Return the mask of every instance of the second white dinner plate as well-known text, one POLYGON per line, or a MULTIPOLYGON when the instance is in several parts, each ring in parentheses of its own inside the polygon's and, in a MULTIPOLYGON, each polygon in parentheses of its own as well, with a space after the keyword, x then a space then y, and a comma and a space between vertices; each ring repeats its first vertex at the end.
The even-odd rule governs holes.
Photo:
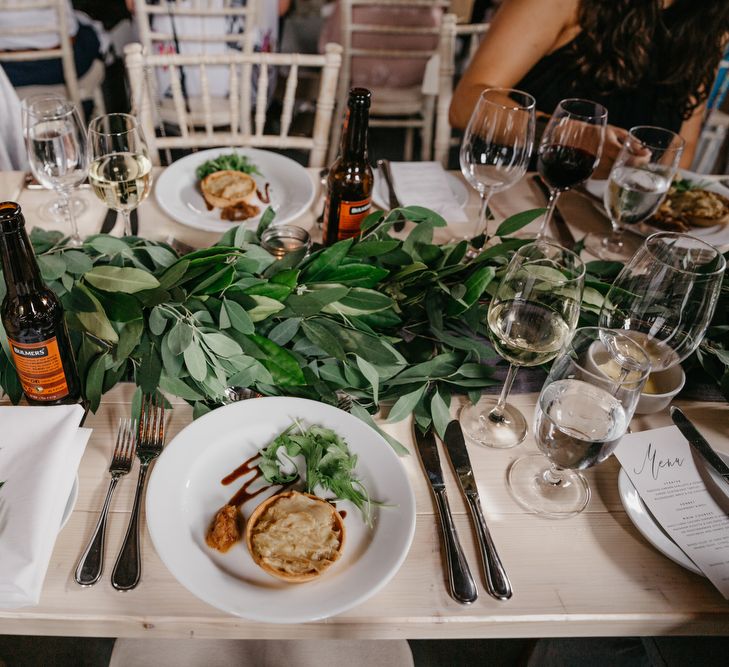
MULTIPOLYGON (((220 218, 220 209, 208 210, 200 189, 195 170, 203 163, 224 154, 237 153, 247 157, 261 173, 252 175, 260 192, 265 193, 266 184, 269 185, 270 204, 276 212, 275 224, 283 224, 297 218, 311 206, 315 196, 315 187, 305 168, 288 157, 261 149, 237 147, 226 147, 196 152, 179 159, 164 170, 155 184, 155 194, 158 204, 170 217, 187 226, 207 231, 224 233, 227 229, 242 223, 225 221, 220 218)), ((260 214, 243 222, 256 224, 268 204, 258 200, 256 204, 260 210, 260 214)))
MULTIPOLYGON (((408 553, 415 530, 415 498, 400 460, 385 440, 363 421, 341 410, 319 402, 296 398, 272 397, 241 401, 212 411, 187 426, 166 447, 153 469, 146 497, 147 524, 158 555, 178 581, 199 598, 225 612, 253 620, 275 623, 296 623, 318 620, 343 612, 375 594, 394 576, 408 553), (357 456, 356 472, 373 498, 387 505, 374 508, 374 526, 368 529, 357 509, 348 502, 337 501, 337 509, 345 511, 346 540, 342 556, 317 580, 295 585, 273 578, 255 564, 243 540, 223 554, 206 546, 205 535, 215 512, 231 498, 247 477, 225 487, 220 481, 296 421, 309 425, 317 424, 335 430, 357 456)), ((243 504, 241 511, 246 519, 259 503, 278 489, 273 489, 243 504)))

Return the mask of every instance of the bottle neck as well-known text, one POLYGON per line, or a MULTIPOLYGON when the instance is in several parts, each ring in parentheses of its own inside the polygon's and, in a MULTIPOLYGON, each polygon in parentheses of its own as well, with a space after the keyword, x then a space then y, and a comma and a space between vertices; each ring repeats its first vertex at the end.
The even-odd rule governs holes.
POLYGON ((365 107, 356 107, 347 109, 347 119, 345 123, 345 131, 342 138, 341 153, 344 160, 349 161, 367 158, 367 146, 369 110, 365 107))
POLYGON ((9 296, 24 295, 44 288, 45 286, 41 276, 36 258, 24 227, 20 227, 12 232, 0 234, 0 259, 9 296))

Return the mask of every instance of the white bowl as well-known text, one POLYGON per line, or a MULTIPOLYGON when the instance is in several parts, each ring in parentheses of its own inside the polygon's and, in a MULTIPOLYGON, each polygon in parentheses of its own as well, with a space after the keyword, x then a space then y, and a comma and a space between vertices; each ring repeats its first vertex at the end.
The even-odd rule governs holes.
POLYGON ((641 393, 635 412, 637 414, 648 414, 658 412, 666 408, 683 387, 685 383, 685 373, 679 364, 668 369, 650 374, 649 381, 651 378, 661 393, 641 393))

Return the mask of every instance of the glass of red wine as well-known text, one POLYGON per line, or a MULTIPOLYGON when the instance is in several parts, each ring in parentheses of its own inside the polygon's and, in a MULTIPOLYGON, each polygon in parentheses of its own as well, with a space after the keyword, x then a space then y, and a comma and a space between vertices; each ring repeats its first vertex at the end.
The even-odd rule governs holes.
POLYGON ((599 163, 604 143, 608 112, 604 106, 589 100, 570 98, 560 102, 552 115, 542 136, 539 148, 537 168, 540 176, 547 186, 550 193, 548 207, 538 234, 538 238, 545 238, 559 194, 587 180, 599 163))

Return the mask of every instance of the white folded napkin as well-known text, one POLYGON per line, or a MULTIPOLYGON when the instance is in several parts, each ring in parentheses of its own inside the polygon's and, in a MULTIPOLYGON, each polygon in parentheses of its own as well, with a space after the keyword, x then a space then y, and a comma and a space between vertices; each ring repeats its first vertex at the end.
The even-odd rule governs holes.
POLYGON ((4 482, 0 490, 0 608, 13 608, 37 604, 64 510, 73 486, 78 466, 91 432, 78 426, 83 414, 83 408, 79 405, 56 406, 0 406, 0 481, 4 482))
POLYGON ((438 213, 449 223, 461 223, 469 221, 463 209, 456 199, 448 181, 447 173, 439 162, 391 162, 391 170, 395 192, 402 205, 407 206, 416 205, 428 208, 438 213))

